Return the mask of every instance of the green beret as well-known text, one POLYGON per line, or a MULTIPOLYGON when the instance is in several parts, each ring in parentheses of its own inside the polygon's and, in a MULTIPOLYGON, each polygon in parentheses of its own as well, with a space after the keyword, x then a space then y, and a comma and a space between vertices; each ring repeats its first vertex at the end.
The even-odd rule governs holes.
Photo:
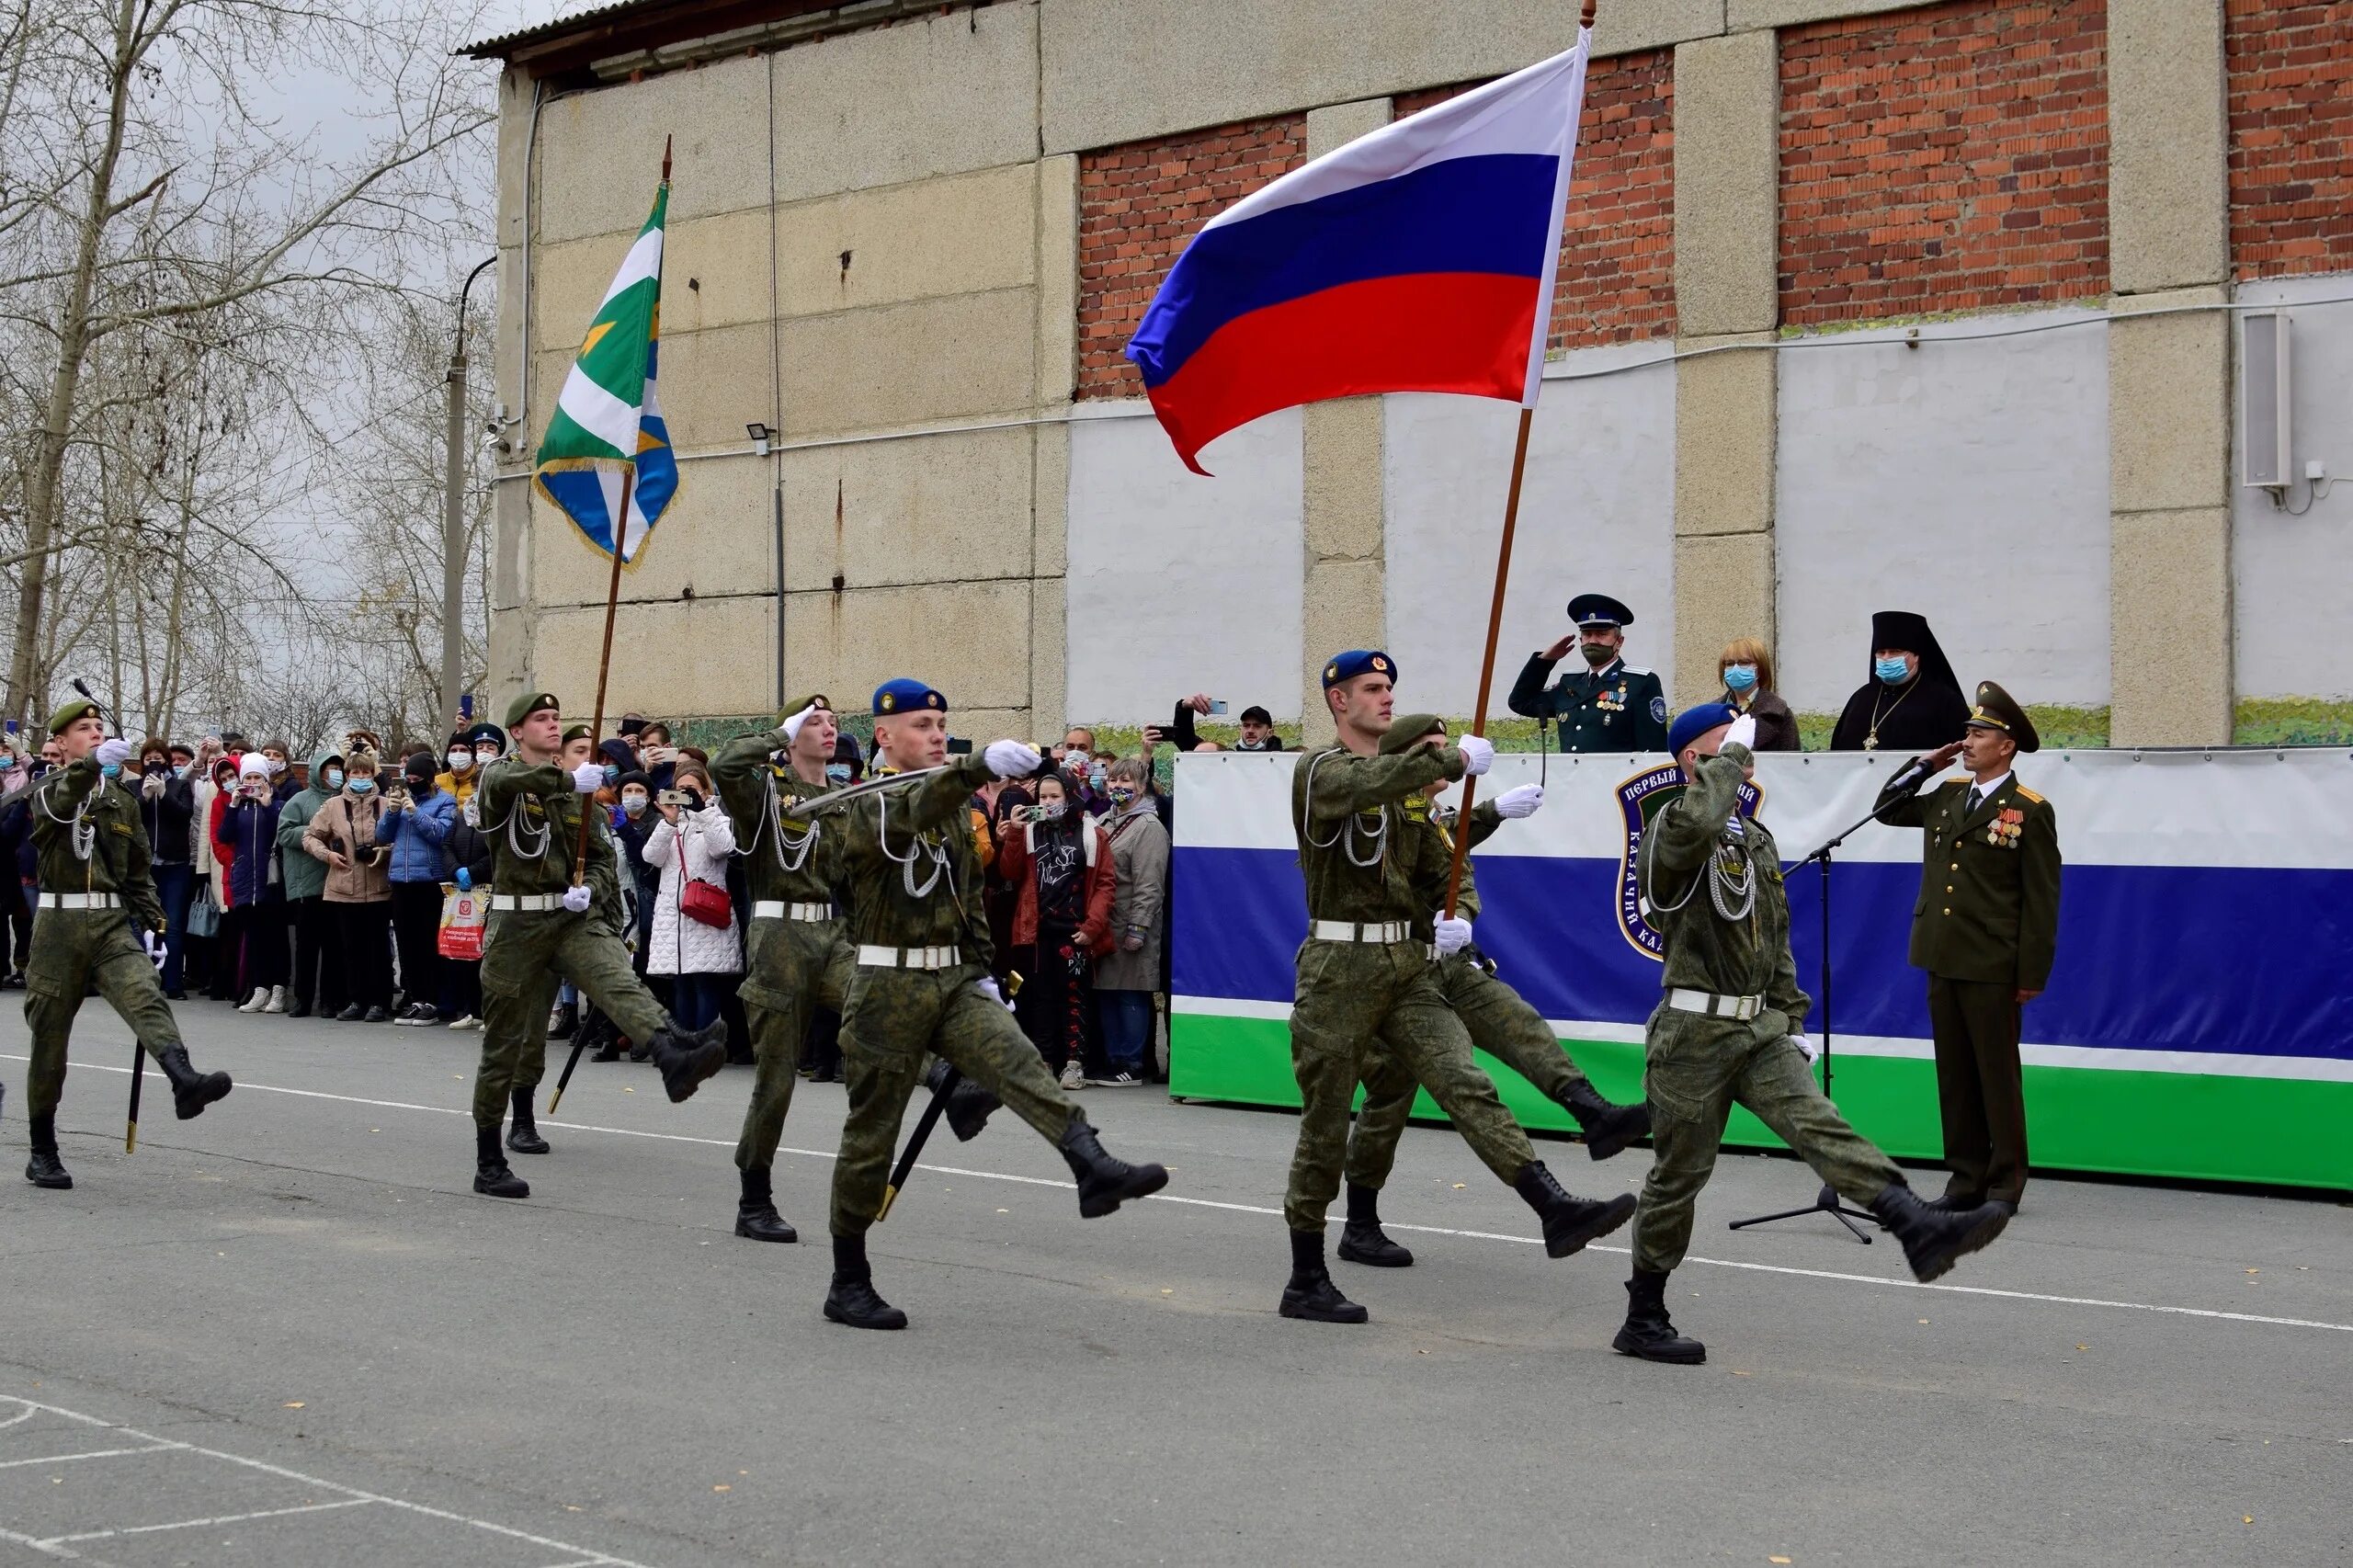
POLYGON ((574 741, 589 737, 592 732, 587 724, 582 723, 571 726, 563 732, 562 740, 563 744, 568 744, 574 741))
POLYGON ((1444 722, 1437 715, 1429 713, 1409 713, 1396 716, 1381 741, 1379 750, 1381 755, 1395 755, 1406 751, 1416 743, 1442 729, 1444 722))
POLYGON ((506 714, 506 726, 510 731, 516 729, 535 712, 541 710, 561 710, 561 704, 553 694, 543 692, 529 692, 514 699, 508 706, 506 714))
POLYGON ((797 715, 813 706, 827 711, 832 711, 830 700, 823 693, 813 693, 789 701, 780 708, 776 716, 776 725, 779 727, 797 715))
POLYGON ((60 735, 71 725, 85 716, 99 712, 99 705, 88 699, 77 698, 68 701, 54 710, 50 722, 50 733, 53 736, 60 735))

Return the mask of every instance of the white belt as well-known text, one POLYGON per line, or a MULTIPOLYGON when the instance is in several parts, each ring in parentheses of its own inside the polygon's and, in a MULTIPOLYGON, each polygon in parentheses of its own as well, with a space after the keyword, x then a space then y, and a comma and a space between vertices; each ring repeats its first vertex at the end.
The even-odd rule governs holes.
POLYGON ((1727 995, 1680 988, 1670 988, 1666 994, 1666 1004, 1671 1009, 1688 1013, 1745 1020, 1753 1019, 1764 1009, 1765 1000, 1761 995, 1727 995))
POLYGON ((113 910, 124 907, 119 895, 110 892, 53 893, 44 892, 39 895, 39 907, 62 910, 113 910))
POLYGON ((1315 919, 1311 926, 1311 937, 1320 940, 1388 945, 1406 942, 1412 938, 1411 923, 1403 921, 1362 924, 1315 919))
POLYGON ((492 911, 544 912, 561 908, 563 904, 563 894, 543 894, 523 895, 493 893, 491 905, 492 911))
POLYGON ((903 949, 884 946, 862 945, 858 948, 857 961, 861 966, 893 968, 924 971, 938 971, 958 967, 961 962, 960 949, 954 945, 903 949))
POLYGON ((833 918, 832 904, 822 902, 755 901, 752 905, 752 918, 776 918, 806 923, 816 923, 833 918))

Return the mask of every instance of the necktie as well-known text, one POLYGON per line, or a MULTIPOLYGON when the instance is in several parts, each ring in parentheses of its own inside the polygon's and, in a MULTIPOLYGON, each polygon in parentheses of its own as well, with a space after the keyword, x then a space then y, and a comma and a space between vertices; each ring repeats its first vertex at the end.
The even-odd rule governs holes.
POLYGON ((1963 817, 1973 815, 1982 801, 1982 790, 1973 784, 1967 794, 1963 817))

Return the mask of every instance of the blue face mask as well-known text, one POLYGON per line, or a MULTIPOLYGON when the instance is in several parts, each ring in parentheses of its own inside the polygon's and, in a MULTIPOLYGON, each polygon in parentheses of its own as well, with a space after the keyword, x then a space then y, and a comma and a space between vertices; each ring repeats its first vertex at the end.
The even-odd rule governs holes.
POLYGON ((1756 686, 1757 679, 1756 668, 1753 665, 1745 664, 1733 664, 1726 666, 1723 673, 1723 679, 1728 689, 1736 692, 1745 692, 1756 686))
POLYGON ((835 763, 827 765, 825 775, 828 782, 837 786, 849 784, 851 778, 851 772, 848 763, 835 763))
POLYGON ((172 777, 176 779, 184 779, 190 774, 192 765, 183 764, 175 767, 171 769, 172 777))
POLYGON ((364 795, 373 790, 375 784, 372 778, 351 778, 347 784, 347 788, 352 793, 364 795))
POLYGON ((100 769, 102 776, 109 779, 119 778, 122 772, 122 767, 120 764, 109 763, 101 765, 100 769))
POLYGON ((331 767, 324 770, 324 781, 330 790, 339 789, 344 785, 345 776, 343 770, 331 767))
POLYGON ((620 774, 620 770, 618 766, 609 763, 605 765, 603 771, 605 782, 608 787, 617 784, 620 774))
POLYGON ((1902 684, 1907 677, 1908 673, 1905 662, 1901 656, 1876 660, 1873 672, 1883 683, 1891 686, 1902 684))

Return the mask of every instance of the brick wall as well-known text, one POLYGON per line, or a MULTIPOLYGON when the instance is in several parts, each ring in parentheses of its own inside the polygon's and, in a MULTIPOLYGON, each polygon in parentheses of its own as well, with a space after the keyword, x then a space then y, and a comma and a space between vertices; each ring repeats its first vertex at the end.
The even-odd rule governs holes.
POLYGON ((2236 277, 2244 279, 2353 269, 2353 4, 2295 3, 2291 0, 2226 0, 2226 59, 2230 145, 2231 236, 2236 277))
POLYGON ((1995 6, 1968 3, 1790 28, 1780 34, 1780 306, 1783 324, 1798 325, 1925 312, 2035 304, 2099 295, 2108 290, 2106 22, 2104 0, 2034 0, 1995 6))
MULTIPOLYGON (((1677 326, 1673 279, 1673 77, 1671 51, 1660 51, 1597 60, 1589 66, 1577 155, 1565 220, 1550 346, 1552 350, 1673 335, 1677 326)), ((1478 84, 1465 83, 1399 95, 1394 101, 1397 119, 1434 105, 1478 84)))
POLYGON ((1084 153, 1079 167, 1078 398, 1142 396, 1141 375, 1121 355, 1156 290, 1192 233, 1215 213, 1305 161, 1305 116, 1291 114, 1084 153))

